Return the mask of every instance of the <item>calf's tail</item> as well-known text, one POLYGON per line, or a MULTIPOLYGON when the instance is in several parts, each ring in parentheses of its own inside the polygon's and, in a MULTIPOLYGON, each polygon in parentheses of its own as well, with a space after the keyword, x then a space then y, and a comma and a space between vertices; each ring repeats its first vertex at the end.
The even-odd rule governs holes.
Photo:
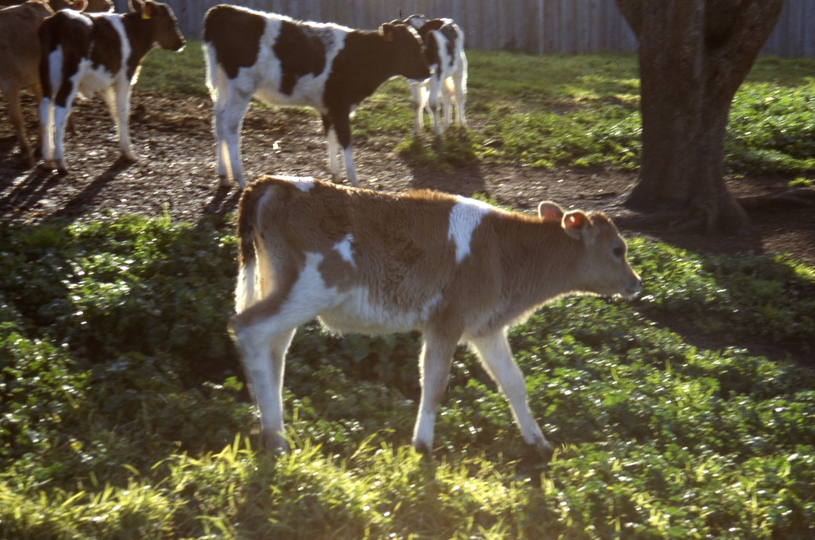
POLYGON ((258 273, 258 256, 255 242, 258 206, 258 201, 265 191, 264 186, 258 185, 250 185, 243 193, 239 202, 237 239, 239 244, 239 251, 238 255, 239 269, 236 291, 236 312, 241 313, 259 300, 261 296, 260 285, 260 277, 258 273))
POLYGON ((222 76, 217 61, 217 56, 214 44, 205 41, 202 46, 203 48, 206 65, 206 83, 213 101, 216 101, 218 96, 218 90, 220 86, 219 81, 219 77, 222 76))

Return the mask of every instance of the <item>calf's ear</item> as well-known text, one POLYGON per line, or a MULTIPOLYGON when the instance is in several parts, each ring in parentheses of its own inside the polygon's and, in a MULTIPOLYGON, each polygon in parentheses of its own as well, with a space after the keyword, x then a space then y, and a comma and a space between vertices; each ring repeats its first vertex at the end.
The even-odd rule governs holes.
POLYGON ((141 0, 128 0, 129 7, 131 12, 139 12, 142 10, 143 4, 141 0))
POLYGON ((379 29, 379 33, 383 40, 390 43, 394 42, 395 38, 395 26, 391 23, 386 23, 381 25, 379 29))
POLYGON ((564 212, 558 204, 550 201, 544 201, 539 204, 538 209, 538 214, 542 221, 556 221, 560 222, 562 220, 564 212))
POLYGON ((148 1, 143 2, 143 6, 141 18, 144 20, 150 20, 155 10, 155 3, 148 1))
POLYGON ((568 235, 576 240, 581 240, 588 245, 594 242, 593 226, 590 218, 583 212, 578 210, 564 214, 562 220, 562 227, 568 235))
POLYGON ((75 0, 68 2, 68 8, 76 11, 80 11, 84 10, 87 6, 87 0, 75 0))

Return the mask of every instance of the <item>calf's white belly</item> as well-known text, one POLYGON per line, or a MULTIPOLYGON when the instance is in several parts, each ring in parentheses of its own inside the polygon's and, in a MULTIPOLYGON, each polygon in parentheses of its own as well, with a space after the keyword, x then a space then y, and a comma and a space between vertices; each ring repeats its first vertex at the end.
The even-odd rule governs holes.
POLYGON ((440 294, 417 308, 402 310, 395 310, 372 301, 368 289, 364 287, 357 287, 343 295, 343 300, 335 307, 325 311, 319 315, 319 319, 328 329, 338 332, 357 332, 365 334, 382 334, 425 329, 430 313, 440 300, 440 294))

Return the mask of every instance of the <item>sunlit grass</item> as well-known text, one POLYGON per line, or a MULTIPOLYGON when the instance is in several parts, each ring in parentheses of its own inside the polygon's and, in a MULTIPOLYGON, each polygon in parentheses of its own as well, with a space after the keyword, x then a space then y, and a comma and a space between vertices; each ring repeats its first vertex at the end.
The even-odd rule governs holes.
MULTIPOLYGON (((632 171, 640 165, 641 136, 637 55, 630 53, 597 53, 586 55, 532 55, 499 51, 468 51, 469 72, 467 114, 471 127, 465 136, 454 134, 455 156, 467 156, 458 165, 477 162, 522 163, 541 168, 610 166, 632 171)), ((734 100, 726 145, 726 166, 731 173, 757 172, 807 174, 815 170, 812 147, 812 104, 815 100, 815 60, 761 57, 734 100)), ((400 78, 386 83, 360 106, 351 125, 357 142, 375 141, 377 147, 394 148, 399 154, 419 164, 449 170, 453 164, 443 142, 441 152, 434 146, 428 120, 425 134, 413 141, 413 113, 408 83, 400 78)), ((199 41, 191 41, 180 54, 155 49, 146 57, 139 89, 203 97, 208 94, 204 84, 204 62, 199 41)))
POLYGON ((437 420, 435 460, 425 460, 409 447, 418 393, 418 335, 331 337, 312 324, 298 331, 289 353, 285 399, 292 454, 278 458, 255 447, 257 422, 238 374, 241 368, 225 330, 232 308, 235 241, 232 224, 209 220, 194 226, 160 218, 125 217, 86 224, 54 223, 0 232, 0 538, 216 537, 221 538, 524 538, 636 536, 685 539, 691 529, 703 536, 808 537, 815 526, 815 375, 805 368, 752 355, 737 344, 760 337, 812 352, 811 336, 815 333, 815 269, 782 255, 704 256, 643 238, 630 241, 630 262, 646 281, 642 300, 633 303, 595 298, 567 298, 549 305, 509 335, 517 361, 525 373, 532 412, 559 450, 552 464, 541 463, 525 448, 505 401, 472 354, 461 348, 456 354, 447 395, 437 420), (681 335, 653 322, 668 319, 736 345, 719 351, 690 345, 681 335))

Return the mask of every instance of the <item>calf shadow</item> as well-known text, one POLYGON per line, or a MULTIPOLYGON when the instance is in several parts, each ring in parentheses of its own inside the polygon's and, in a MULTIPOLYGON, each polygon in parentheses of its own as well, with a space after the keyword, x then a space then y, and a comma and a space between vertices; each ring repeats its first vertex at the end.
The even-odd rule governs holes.
POLYGON ((204 209, 204 215, 214 215, 222 217, 231 212, 237 212, 238 202, 243 191, 235 186, 223 186, 219 185, 215 194, 211 200, 207 204, 204 209))
MULTIPOLYGON (((60 178, 49 171, 36 167, 29 171, 23 180, 19 181, 0 198, 0 217, 4 218, 12 216, 19 211, 24 211, 29 209, 47 196, 48 191, 59 183, 60 178)), ((8 174, 3 174, 0 178, 0 190, 6 191, 19 176, 15 176, 8 174)))
MULTIPOLYGON (((107 170, 92 181, 61 208, 52 214, 51 217, 74 217, 84 212, 88 204, 113 180, 121 173, 131 167, 134 163, 120 156, 115 162, 111 164, 107 170)), ((60 174, 52 173, 58 179, 63 177, 60 174)))
POLYGON ((441 140, 425 135, 413 139, 407 153, 402 155, 401 159, 412 172, 412 176, 407 186, 412 189, 430 189, 469 197, 476 193, 488 193, 486 181, 476 158, 468 159, 467 154, 470 142, 467 133, 459 130, 453 130, 442 135, 441 140))

